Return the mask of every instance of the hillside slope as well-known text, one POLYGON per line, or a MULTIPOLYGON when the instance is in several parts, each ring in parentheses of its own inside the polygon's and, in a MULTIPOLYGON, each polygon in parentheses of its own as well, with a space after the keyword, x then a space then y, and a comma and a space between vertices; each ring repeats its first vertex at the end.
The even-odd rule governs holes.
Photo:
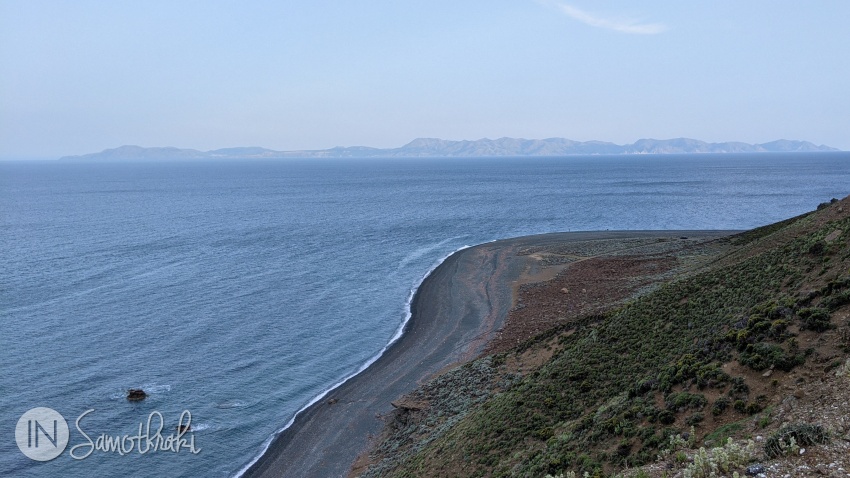
MULTIPOLYGON (((624 304, 593 315, 577 315, 550 321, 548 330, 511 349, 484 357, 441 375, 404 400, 376 444, 364 476, 534 476, 578 472, 601 477, 648 464, 636 476, 709 476, 692 471, 701 462, 696 447, 723 446, 727 437, 762 439, 723 471, 728 475, 754 460, 774 460, 774 470, 783 470, 784 453, 773 453, 779 438, 793 436, 809 448, 808 456, 847 456, 850 373, 850 262, 850 198, 822 205, 817 211, 732 237, 713 249, 712 263, 678 271, 674 278, 624 304), (789 430, 817 430, 816 436, 790 434, 789 430)), ((519 297, 523 305, 557 308, 567 295, 538 297, 525 290, 519 297)), ((841 474, 850 464, 832 459, 830 472, 841 474)))

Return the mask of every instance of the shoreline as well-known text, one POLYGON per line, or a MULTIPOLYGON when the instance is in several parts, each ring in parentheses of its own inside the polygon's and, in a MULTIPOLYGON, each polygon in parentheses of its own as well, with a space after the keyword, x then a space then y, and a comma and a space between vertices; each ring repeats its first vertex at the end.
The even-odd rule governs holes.
POLYGON ((444 262, 451 256, 474 246, 465 245, 448 254, 439 260, 425 273, 416 286, 412 288, 405 306, 407 310, 405 318, 387 344, 377 353, 366 361, 354 372, 332 385, 326 390, 320 393, 295 413, 291 419, 264 442, 262 451, 258 454, 235 474, 233 478, 240 478, 246 475, 267 453, 269 448, 279 436, 289 430, 297 418, 301 414, 346 383, 365 371, 378 360, 397 342, 402 338, 408 327, 410 320, 413 316, 412 305, 418 291, 424 281, 444 262))
POLYGON ((427 273, 411 295, 407 319, 385 348, 353 374, 314 399, 297 413, 286 426, 264 443, 265 449, 238 472, 236 476, 347 476, 359 455, 368 450, 371 439, 379 434, 384 424, 381 418, 393 410, 392 402, 443 370, 477 357, 503 325, 514 302, 515 289, 520 281, 534 282, 539 270, 528 256, 516 254, 522 248, 568 242, 596 240, 621 240, 652 237, 720 237, 733 231, 689 231, 600 231, 551 233, 498 240, 460 249, 446 257, 427 273))

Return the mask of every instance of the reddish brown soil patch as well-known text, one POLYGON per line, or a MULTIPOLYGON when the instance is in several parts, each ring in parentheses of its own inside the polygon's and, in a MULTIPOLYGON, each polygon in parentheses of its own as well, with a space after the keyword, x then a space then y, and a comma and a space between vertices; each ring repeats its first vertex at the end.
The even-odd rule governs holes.
POLYGON ((505 325, 488 345, 485 354, 501 353, 553 327, 589 314, 600 313, 635 295, 642 288, 660 280, 661 275, 671 270, 678 262, 672 257, 647 257, 625 256, 621 257, 594 257, 567 265, 554 279, 546 282, 522 285, 519 289, 519 299, 516 306, 510 313, 505 325))

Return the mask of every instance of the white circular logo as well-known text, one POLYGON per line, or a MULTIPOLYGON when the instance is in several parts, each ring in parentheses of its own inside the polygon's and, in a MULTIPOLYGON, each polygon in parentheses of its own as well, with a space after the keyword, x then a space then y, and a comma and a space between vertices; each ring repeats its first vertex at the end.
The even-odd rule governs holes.
POLYGON ((38 407, 29 410, 22 415, 16 424, 15 435, 17 444, 22 453, 31 459, 38 461, 49 461, 59 456, 67 446, 69 439, 69 430, 67 422, 61 414, 50 408, 44 407, 38 407))

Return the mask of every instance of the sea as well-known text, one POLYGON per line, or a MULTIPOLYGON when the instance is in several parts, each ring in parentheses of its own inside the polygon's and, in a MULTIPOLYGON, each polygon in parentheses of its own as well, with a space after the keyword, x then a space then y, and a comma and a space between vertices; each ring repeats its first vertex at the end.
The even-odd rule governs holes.
POLYGON ((6 161, 0 167, 0 476, 45 477, 85 477, 96 476, 235 477, 254 461, 297 412, 372 362, 402 332, 413 291, 440 261, 462 247, 509 237, 560 231, 694 229, 748 229, 814 210, 820 203, 850 195, 850 153, 741 154, 411 159, 293 159, 270 161, 77 163, 54 161, 6 161), (68 423, 67 446, 55 459, 38 462, 24 453, 35 433, 43 448, 60 434, 27 413, 38 406, 53 409, 68 423), (143 402, 125 399, 130 388, 143 388, 149 395, 143 402), (192 431, 180 435, 176 425, 189 421, 192 431))

